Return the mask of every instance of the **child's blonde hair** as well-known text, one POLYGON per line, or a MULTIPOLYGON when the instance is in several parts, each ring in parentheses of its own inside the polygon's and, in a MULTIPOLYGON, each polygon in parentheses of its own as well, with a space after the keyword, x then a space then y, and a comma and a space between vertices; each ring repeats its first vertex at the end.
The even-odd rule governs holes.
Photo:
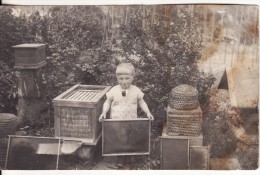
POLYGON ((130 63, 122 63, 118 65, 116 71, 116 75, 127 75, 132 74, 130 75, 135 76, 135 70, 134 66, 130 63))

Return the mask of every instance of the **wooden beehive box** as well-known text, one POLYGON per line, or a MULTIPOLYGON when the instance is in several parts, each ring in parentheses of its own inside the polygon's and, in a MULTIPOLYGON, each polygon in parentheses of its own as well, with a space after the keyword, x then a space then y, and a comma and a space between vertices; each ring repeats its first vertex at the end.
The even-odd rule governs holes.
POLYGON ((55 123, 55 137, 61 137, 68 140, 79 140, 88 145, 96 145, 98 141, 101 136, 101 124, 98 120, 100 115, 101 114, 106 92, 112 87, 108 86, 88 85, 77 84, 54 99, 53 99, 55 123))
POLYGON ((14 46, 13 47, 15 51, 15 68, 20 69, 36 69, 46 64, 45 59, 45 44, 23 44, 14 46))

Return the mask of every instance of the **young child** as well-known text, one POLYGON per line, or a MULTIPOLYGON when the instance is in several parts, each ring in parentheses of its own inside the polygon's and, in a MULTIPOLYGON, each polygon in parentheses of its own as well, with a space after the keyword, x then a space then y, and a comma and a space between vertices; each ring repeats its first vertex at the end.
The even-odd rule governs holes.
POLYGON ((143 98, 144 94, 139 88, 133 85, 132 84, 135 74, 135 70, 134 66, 130 63, 122 63, 117 66, 116 73, 117 80, 119 85, 117 85, 110 89, 110 91, 106 93, 107 98, 103 106, 102 114, 100 116, 99 120, 105 119, 108 111, 111 107, 110 119, 132 119, 137 118, 137 110, 138 104, 140 107, 146 114, 149 119, 153 120, 154 118, 150 112, 150 111, 146 103, 143 98))
MULTIPOLYGON (((99 120, 105 119, 108 111, 111 107, 110 116, 111 119, 132 119, 137 118, 137 109, 138 105, 146 114, 149 119, 153 120, 154 118, 151 113, 146 103, 143 98, 144 94, 140 89, 132 84, 135 74, 135 70, 134 66, 130 63, 122 63, 117 66, 116 73, 117 80, 119 85, 117 85, 110 89, 110 91, 106 93, 107 99, 104 103, 102 113, 100 116, 99 120)), ((118 156, 116 166, 120 168, 127 164, 131 162, 131 156, 118 156)))

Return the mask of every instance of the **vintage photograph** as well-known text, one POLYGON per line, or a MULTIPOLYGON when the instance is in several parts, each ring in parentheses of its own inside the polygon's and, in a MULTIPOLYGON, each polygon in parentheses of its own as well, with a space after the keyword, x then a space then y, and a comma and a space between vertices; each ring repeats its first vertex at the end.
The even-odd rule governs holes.
POLYGON ((29 6, 8 5, 0 7, 0 170, 7 170, 255 170, 259 168, 259 5, 185 4, 155 4, 153 5, 80 5, 68 6, 33 5, 29 6))

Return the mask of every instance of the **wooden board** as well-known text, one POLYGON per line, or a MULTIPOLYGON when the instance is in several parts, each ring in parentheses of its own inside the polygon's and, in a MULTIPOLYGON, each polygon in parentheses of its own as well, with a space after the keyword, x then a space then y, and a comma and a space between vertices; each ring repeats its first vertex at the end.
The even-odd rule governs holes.
POLYGON ((111 86, 88 85, 87 85, 77 84, 72 87, 55 98, 53 100, 53 104, 56 106, 64 106, 77 107, 94 108, 97 103, 103 99, 106 93, 111 87, 111 86))
POLYGON ((60 148, 60 139, 51 138, 47 137, 41 137, 19 136, 10 136, 8 146, 6 164, 6 169, 11 170, 45 170, 58 169, 58 163, 60 148), (47 144, 48 148, 45 148, 47 144), (47 154, 43 154, 44 151, 47 154))
POLYGON ((189 139, 179 139, 167 137, 161 137, 161 169, 168 170, 184 170, 189 169, 189 139))
POLYGON ((208 170, 209 168, 209 147, 207 146, 190 146, 190 169, 193 170, 208 170))
POLYGON ((259 102, 258 103, 259 97, 259 70, 240 68, 228 68, 226 69, 227 75, 228 85, 231 103, 231 105, 240 108, 256 108, 259 102))
POLYGON ((124 120, 106 119, 102 122, 102 152, 103 156, 107 156, 128 155, 146 155, 150 154, 150 138, 151 126, 151 122, 150 120, 145 118, 143 119, 139 118, 141 119, 124 120))

